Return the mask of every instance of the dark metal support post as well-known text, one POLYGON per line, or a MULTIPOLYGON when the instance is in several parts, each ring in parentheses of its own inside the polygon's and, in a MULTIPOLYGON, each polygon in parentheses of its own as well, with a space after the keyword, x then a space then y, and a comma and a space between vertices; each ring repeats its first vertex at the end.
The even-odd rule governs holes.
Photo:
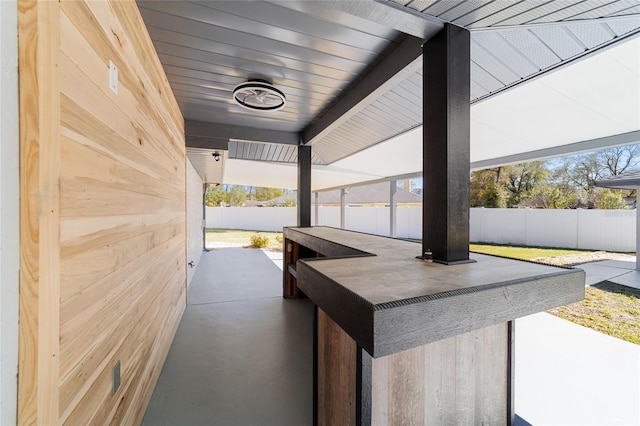
POLYGON ((469 262, 469 191, 470 169, 470 38, 468 30, 447 24, 445 28, 423 45, 423 173, 424 181, 422 254, 429 250, 433 253, 434 261, 449 264, 469 262))
POLYGON ((311 157, 311 146, 307 145, 300 145, 298 148, 298 165, 297 198, 297 226, 302 227, 311 227, 311 172, 312 166, 311 157))

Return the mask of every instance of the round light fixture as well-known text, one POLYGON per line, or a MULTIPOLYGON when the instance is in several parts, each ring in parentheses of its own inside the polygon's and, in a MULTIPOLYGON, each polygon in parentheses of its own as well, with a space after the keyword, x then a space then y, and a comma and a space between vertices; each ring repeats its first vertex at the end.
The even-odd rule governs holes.
POLYGON ((282 109, 286 103, 286 98, 284 93, 265 80, 252 80, 238 85, 234 88, 233 94, 234 100, 241 106, 249 110, 268 111, 276 111, 282 109))

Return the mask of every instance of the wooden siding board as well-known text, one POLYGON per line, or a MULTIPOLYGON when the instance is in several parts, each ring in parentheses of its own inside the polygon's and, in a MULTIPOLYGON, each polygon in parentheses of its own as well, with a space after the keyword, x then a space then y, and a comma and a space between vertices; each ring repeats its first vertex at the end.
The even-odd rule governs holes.
MULTIPOLYGON (((134 327, 142 321, 142 315, 164 291, 168 291, 165 287, 186 271, 183 267, 184 262, 180 261, 181 266, 177 269, 175 262, 167 262, 164 257, 159 257, 159 261, 147 265, 155 270, 150 273, 138 273, 108 293, 104 300, 100 300, 88 305, 86 309, 61 326, 61 412, 66 412, 69 407, 73 407, 72 401, 78 402, 78 396, 85 394, 79 390, 89 389, 97 373, 103 370, 110 372, 113 365, 105 365, 104 361, 114 349, 122 346, 123 338, 129 334, 134 327)), ((178 259, 185 252, 178 246, 169 254, 178 259)), ((144 265, 137 264, 138 269, 144 265)))
MULTIPOLYGON (((93 15, 91 9, 97 8, 101 14, 106 14, 109 10, 99 10, 110 6, 105 2, 87 2, 89 6, 83 7, 81 2, 75 7, 64 8, 70 22, 62 27, 70 34, 61 42, 61 49, 87 76, 104 96, 117 103, 130 118, 137 118, 132 122, 141 130, 154 129, 153 138, 148 138, 149 143, 155 143, 155 148, 164 151, 174 150, 171 158, 177 158, 176 154, 184 153, 184 146, 174 141, 184 133, 181 116, 177 124, 174 115, 156 107, 161 100, 150 80, 145 75, 145 68, 129 49, 131 41, 115 20, 106 23, 109 34, 95 32, 90 32, 93 22, 110 19, 99 15, 93 15), (119 67, 119 86, 118 94, 112 93, 106 82, 109 59, 119 67), (90 72, 101 65, 104 71, 100 73, 90 72), (157 141, 162 134, 163 139, 157 141)), ((78 85, 71 85, 70 90, 76 89, 78 85)))
MULTIPOLYGON (((63 136, 116 161, 119 165, 129 167, 147 175, 154 180, 165 183, 165 185, 177 190, 181 190, 180 179, 173 180, 175 173, 160 167, 148 158, 144 151, 139 148, 139 141, 126 139, 97 119, 91 116, 83 116, 81 106, 62 95, 61 109, 63 116, 61 132, 63 136), (91 138, 96 133, 104 136, 101 140, 97 141, 91 138)), ((66 147, 62 150, 70 149, 66 147)))
POLYGON ((18 402, 18 424, 52 424, 58 421, 58 373, 59 351, 58 334, 59 314, 57 303, 60 288, 59 271, 59 189, 57 185, 60 163, 59 140, 59 74, 50 71, 58 66, 59 17, 57 4, 53 3, 20 0, 18 6, 20 92, 20 190, 21 194, 20 259, 20 300, 18 402))
POLYGON ((96 247, 100 245, 106 245, 125 240, 133 235, 147 231, 159 225, 171 223, 183 223, 182 215, 172 211, 171 213, 151 213, 135 215, 119 215, 82 218, 62 218, 60 223, 61 235, 61 256, 73 255, 96 247))
MULTIPOLYGON (((177 301, 181 299, 184 292, 183 288, 174 288, 172 294, 162 292, 158 299, 153 300, 149 305, 136 325, 124 338, 115 351, 105 356, 105 367, 99 370, 96 378, 90 383, 91 387, 90 391, 83 394, 83 398, 62 422, 69 425, 86 424, 126 424, 113 422, 113 417, 118 410, 123 411, 120 406, 133 399, 134 393, 132 388, 144 378, 145 363, 150 359, 153 343, 157 338, 155 330, 162 330, 161 326, 167 326, 169 331, 178 324, 167 323, 171 319, 175 322, 175 318, 164 316, 166 312, 182 312, 182 307, 175 310, 177 301), (119 359, 121 363, 121 376, 123 380, 120 388, 115 395, 111 395, 111 368, 119 359)), ((167 285, 181 274, 177 270, 167 281, 167 285)), ((153 362, 155 367, 162 368, 162 363, 158 366, 153 362)), ((162 290, 172 290, 166 287, 162 290)))
MULTIPOLYGON (((136 108, 136 100, 128 97, 124 86, 120 85, 119 96, 105 98, 105 92, 100 89, 98 85, 88 81, 80 90, 77 81, 86 81, 87 76, 70 60, 65 55, 61 55, 63 94, 73 101, 84 110, 85 114, 92 116, 107 126, 114 132, 124 137, 131 143, 136 143, 148 158, 147 164, 155 168, 163 168, 169 173, 175 176, 178 182, 180 181, 178 171, 179 163, 174 159, 177 155, 172 153, 166 146, 168 139, 162 139, 156 130, 159 124, 146 119, 136 108), (120 98, 128 106, 124 108, 119 107, 120 98)), ((103 138, 98 138, 96 142, 101 143, 103 138)), ((90 132, 89 137, 96 134, 90 132)))
POLYGON ((184 120, 134 2, 92 2, 86 1, 40 2, 21 0, 19 21, 21 100, 21 191, 22 225, 19 414, 19 424, 89 424, 140 422, 186 303, 185 171, 184 120), (108 60, 119 67, 119 89, 117 95, 108 88, 108 60), (121 388, 111 395, 111 370, 118 359, 122 364, 121 388))
MULTIPOLYGON (((118 44, 126 53, 127 64, 131 65, 146 97, 151 100, 149 107, 164 117, 163 128, 171 129, 178 135, 184 135, 184 121, 180 110, 176 102, 165 74, 148 33, 137 6, 131 2, 109 1, 111 2, 86 2, 102 23, 104 31, 113 34, 112 42, 118 44), (102 8, 102 13, 95 13, 98 8, 102 8), (117 34, 113 29, 117 27, 117 34)), ((179 153, 184 151, 184 144, 175 143, 171 145, 179 153)))
MULTIPOLYGON (((67 179, 71 182, 85 182, 89 184, 105 185, 114 190, 124 190, 129 192, 171 200, 176 200, 181 196, 183 191, 179 188, 175 187, 168 188, 162 181, 122 162, 102 152, 63 136, 61 160, 70 166, 65 168, 61 174, 61 179, 67 179), (80 158, 84 161, 76 161, 80 158)), ((172 176, 167 174, 167 178, 172 176)))
MULTIPOLYGON (((98 286, 103 279, 114 280, 119 278, 112 274, 127 269, 127 265, 149 252, 153 252, 157 247, 162 245, 182 231, 184 227, 179 224, 168 225, 158 225, 143 233, 130 235, 127 239, 104 245, 99 245, 65 257, 61 265, 61 280, 65 282, 64 291, 60 295, 63 317, 71 314, 66 312, 66 305, 71 304, 76 311, 81 310, 83 306, 75 306, 76 302, 80 303, 78 297, 89 297, 87 294, 93 286, 98 286)), ((103 292, 108 292, 110 287, 104 286, 103 292)))

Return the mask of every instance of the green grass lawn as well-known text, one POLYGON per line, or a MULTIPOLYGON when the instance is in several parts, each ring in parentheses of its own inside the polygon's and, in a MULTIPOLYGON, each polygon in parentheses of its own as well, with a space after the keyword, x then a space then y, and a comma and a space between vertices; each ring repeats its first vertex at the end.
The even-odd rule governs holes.
POLYGON ((265 236, 269 239, 269 243, 266 248, 273 250, 282 250, 282 243, 280 239, 283 237, 281 232, 260 231, 242 230, 216 229, 206 229, 206 241, 208 248, 215 242, 219 242, 235 244, 248 247, 251 245, 251 236, 258 234, 265 236))
POLYGON ((603 282, 586 288, 585 299, 581 302, 559 307, 548 312, 552 314, 581 325, 636 344, 640 344, 640 290, 607 282, 603 282))

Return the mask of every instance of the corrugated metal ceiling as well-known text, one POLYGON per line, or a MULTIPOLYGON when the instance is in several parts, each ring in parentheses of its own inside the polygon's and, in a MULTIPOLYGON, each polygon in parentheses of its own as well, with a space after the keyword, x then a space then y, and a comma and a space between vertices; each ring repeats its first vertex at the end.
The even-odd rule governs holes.
POLYGON ((185 118, 200 121, 209 121, 260 128, 298 132, 330 102, 365 68, 372 62, 400 36, 400 32, 374 25, 346 26, 269 2, 223 1, 194 2, 180 1, 139 1, 140 10, 185 118), (283 110, 270 114, 243 109, 232 100, 233 87, 251 78, 262 78, 270 81, 287 95, 287 105, 283 110))
MULTIPOLYGON (((235 141, 230 141, 228 147, 228 157, 232 159, 237 159, 268 162, 297 164, 298 158, 298 146, 272 143, 255 142, 235 141)), ((317 165, 325 164, 316 153, 312 153, 312 164, 317 165)))
POLYGON ((471 29, 502 26, 573 21, 581 20, 630 15, 640 13, 640 5, 637 0, 523 0, 519 1, 507 0, 410 0, 387 0, 446 22, 471 29))
MULTIPOLYGON (((152 1, 142 0, 138 4, 185 119, 265 129, 299 132, 342 96, 344 90, 399 43, 403 38, 401 21, 395 27, 381 24, 381 19, 362 11, 373 2, 345 1, 152 1), (287 105, 283 110, 272 113, 258 113, 245 110, 233 102, 231 94, 235 85, 255 77, 268 79, 286 93, 287 105)), ((447 22, 471 29, 471 101, 479 101, 638 32, 640 28, 640 6, 637 0, 521 0, 376 0, 375 5, 396 12, 401 11, 408 18, 422 17, 425 25, 447 22)), ((421 124, 422 96, 422 74, 418 71, 352 114, 342 124, 313 142, 314 162, 330 164, 421 124)), ((236 141, 229 145, 230 157, 261 161, 292 162, 295 157, 293 147, 284 147, 277 156, 258 141, 236 141)), ((211 162, 213 158, 197 157, 189 150, 191 161, 211 162)), ((198 171, 204 177, 210 173, 204 164, 198 171)))
POLYGON ((227 155, 225 151, 217 151, 221 154, 218 162, 213 158, 212 153, 216 151, 214 150, 187 147, 187 154, 189 159, 196 170, 205 183, 223 183, 224 172, 227 155))

